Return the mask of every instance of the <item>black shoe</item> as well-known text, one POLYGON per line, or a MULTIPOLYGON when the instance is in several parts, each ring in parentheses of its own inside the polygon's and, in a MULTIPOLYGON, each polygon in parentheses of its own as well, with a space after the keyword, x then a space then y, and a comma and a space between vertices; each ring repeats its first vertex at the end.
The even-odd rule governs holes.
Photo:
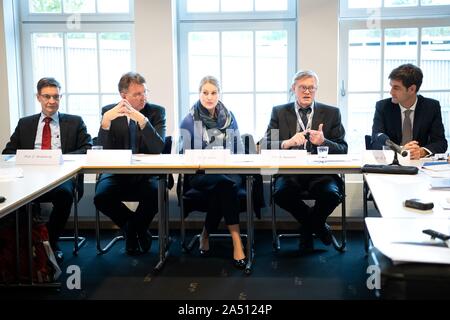
POLYGON ((240 260, 233 259, 233 263, 234 267, 241 270, 245 269, 245 268, 247 264, 246 260, 244 259, 238 259, 240 260))
POLYGON ((306 254, 310 253, 314 251, 314 246, 313 237, 311 232, 308 228, 302 227, 301 227, 299 231, 300 232, 299 249, 300 254, 306 254))
POLYGON ((151 233, 147 230, 143 230, 145 231, 138 232, 137 235, 137 240, 139 245, 142 252, 142 253, 146 253, 150 250, 152 242, 152 237, 151 233))
POLYGON ((138 244, 138 241, 136 232, 130 223, 127 223, 127 224, 123 229, 125 240, 125 250, 127 255, 132 255, 130 256, 138 255, 140 252, 138 244))
POLYGON ((332 244, 332 233, 331 228, 328 224, 324 223, 325 224, 321 225, 315 233, 318 238, 320 239, 323 244, 328 246, 332 244))

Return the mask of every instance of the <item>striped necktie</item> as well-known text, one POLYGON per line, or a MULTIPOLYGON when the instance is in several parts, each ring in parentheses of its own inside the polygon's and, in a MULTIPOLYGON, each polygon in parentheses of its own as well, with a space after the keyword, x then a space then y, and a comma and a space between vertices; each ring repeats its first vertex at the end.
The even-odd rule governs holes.
POLYGON ((405 117, 404 118, 402 129, 402 140, 401 145, 404 145, 413 140, 412 133, 412 125, 410 117, 412 110, 405 110, 404 113, 405 117))

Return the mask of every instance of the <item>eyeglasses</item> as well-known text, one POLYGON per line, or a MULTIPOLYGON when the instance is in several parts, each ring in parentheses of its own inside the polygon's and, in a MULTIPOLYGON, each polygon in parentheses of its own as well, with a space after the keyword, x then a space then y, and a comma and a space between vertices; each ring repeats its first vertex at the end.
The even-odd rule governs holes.
POLYGON ((147 97, 149 92, 147 89, 142 93, 136 93, 131 95, 132 98, 134 98, 147 97))
POLYGON ((49 101, 52 97, 55 101, 59 101, 61 99, 62 95, 52 95, 44 94, 40 94, 40 95, 45 101, 49 101))
POLYGON ((317 87, 313 86, 307 86, 309 87, 305 86, 302 85, 297 87, 302 91, 303 92, 304 92, 308 91, 312 93, 316 91, 317 89, 317 87))

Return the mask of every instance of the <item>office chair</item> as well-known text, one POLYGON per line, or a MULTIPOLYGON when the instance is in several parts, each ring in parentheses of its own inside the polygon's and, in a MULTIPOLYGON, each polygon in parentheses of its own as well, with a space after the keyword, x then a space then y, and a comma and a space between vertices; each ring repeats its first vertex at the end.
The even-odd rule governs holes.
MULTIPOLYGON (((206 194, 190 186, 189 181, 183 174, 178 175, 177 189, 178 203, 180 207, 180 213, 181 225, 180 230, 182 251, 187 253, 191 251, 194 245, 200 238, 201 234, 197 234, 187 243, 186 239, 185 224, 185 220, 189 214, 194 211, 204 212, 208 211, 206 194)), ((253 206, 253 210, 257 218, 261 219, 261 208, 265 206, 263 195, 263 183, 261 175, 253 175, 253 186, 252 190, 253 206)), ((246 134, 241 136, 244 147, 245 154, 256 153, 256 147, 252 135, 246 134)), ((245 183, 238 189, 239 211, 242 212, 247 210, 247 196, 245 183)), ((215 233, 209 235, 209 238, 229 238, 232 236, 227 233, 215 233)), ((251 269, 245 269, 246 274, 250 273, 251 269)), ((247 238, 247 234, 241 234, 241 237, 247 238)), ((247 229, 247 233, 253 231, 247 229)))
MULTIPOLYGON (((100 231, 100 212, 96 208, 96 240, 97 254, 104 254, 108 252, 117 242, 124 239, 123 235, 116 236, 112 239, 103 247, 101 246, 100 231)), ((172 188, 174 184, 174 180, 171 174, 165 177, 167 180, 167 187, 165 191, 164 199, 165 203, 164 210, 168 210, 168 205, 167 205, 169 197, 168 192, 172 188)), ((166 136, 164 146, 162 153, 165 154, 170 154, 172 146, 172 136, 166 136)), ((168 218, 165 226, 166 230, 166 234, 168 234, 168 218)), ((96 174, 96 183, 97 184, 100 174, 96 174)), ((158 236, 152 234, 152 239, 158 239, 158 236)), ((123 198, 122 201, 126 202, 127 200, 134 201, 133 199, 127 199, 123 198)), ((165 175, 162 175, 162 178, 164 178, 165 175)))
MULTIPOLYGON (((299 238, 301 234, 297 233, 286 233, 278 234, 276 226, 276 205, 274 201, 275 178, 272 175, 270 185, 270 200, 272 215, 272 241, 273 249, 275 252, 279 251, 281 247, 280 240, 283 238, 299 238)), ((332 236, 332 242, 333 246, 337 251, 341 252, 345 252, 346 242, 346 203, 345 180, 345 175, 341 174, 340 176, 343 182, 343 193, 344 195, 341 204, 341 239, 340 243, 336 238, 334 234, 332 236)), ((299 199, 304 200, 315 200, 308 191, 304 191, 299 194, 299 199)))

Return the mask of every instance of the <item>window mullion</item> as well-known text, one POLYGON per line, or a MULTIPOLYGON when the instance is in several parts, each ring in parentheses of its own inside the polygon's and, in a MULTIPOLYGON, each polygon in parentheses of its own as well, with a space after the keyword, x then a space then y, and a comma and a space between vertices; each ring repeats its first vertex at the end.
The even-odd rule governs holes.
MULTIPOLYGON (((380 95, 380 99, 383 99, 384 93, 384 84, 386 80, 384 79, 385 61, 385 36, 385 32, 386 28, 382 28, 381 26, 381 35, 380 44, 381 48, 380 65, 380 78, 381 86, 380 95)), ((383 0, 383 4, 384 2, 384 0, 383 0)))
POLYGON ((63 42, 64 60, 63 58, 64 64, 64 77, 66 101, 66 113, 70 113, 69 102, 69 93, 68 86, 69 81, 68 76, 68 46, 67 41, 68 33, 66 32, 62 32, 63 36, 63 42))
POLYGON ((256 31, 253 31, 253 132, 255 132, 257 127, 256 122, 256 98, 257 94, 256 81, 256 31))
MULTIPOLYGON (((97 69, 98 77, 97 75, 98 94, 97 92, 98 105, 102 104, 101 103, 101 96, 102 92, 101 81, 102 70, 101 69, 100 47, 100 37, 101 33, 100 32, 96 32, 96 37, 97 57, 97 69)), ((96 0, 96 4, 97 4, 97 0, 96 0)))

